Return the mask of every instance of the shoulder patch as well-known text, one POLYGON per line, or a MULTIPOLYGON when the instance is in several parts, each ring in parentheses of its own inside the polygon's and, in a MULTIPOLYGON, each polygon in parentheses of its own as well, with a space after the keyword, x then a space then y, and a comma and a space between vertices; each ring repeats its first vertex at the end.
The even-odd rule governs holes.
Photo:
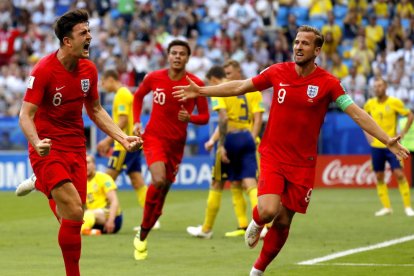
POLYGON ((28 89, 32 89, 33 87, 33 83, 34 85, 35 78, 34 76, 30 76, 28 80, 27 87, 28 89))

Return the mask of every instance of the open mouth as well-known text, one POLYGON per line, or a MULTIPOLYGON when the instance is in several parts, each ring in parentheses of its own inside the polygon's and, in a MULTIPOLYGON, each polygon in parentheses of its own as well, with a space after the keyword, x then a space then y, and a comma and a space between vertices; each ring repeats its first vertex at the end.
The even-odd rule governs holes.
POLYGON ((89 52, 90 43, 86 43, 83 48, 84 52, 90 53, 89 52))

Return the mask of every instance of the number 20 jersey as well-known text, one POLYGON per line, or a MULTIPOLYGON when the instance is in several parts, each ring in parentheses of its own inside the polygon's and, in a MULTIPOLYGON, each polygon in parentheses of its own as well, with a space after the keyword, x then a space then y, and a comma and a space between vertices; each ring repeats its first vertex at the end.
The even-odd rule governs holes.
POLYGON ((316 164, 318 139, 321 126, 330 103, 346 93, 338 79, 326 71, 318 67, 309 75, 305 77, 299 76, 295 70, 295 62, 289 62, 272 65, 252 79, 254 85, 257 90, 264 90, 273 86, 273 98, 269 118, 259 149, 260 153, 276 161, 296 166, 307 167, 314 167, 316 164))

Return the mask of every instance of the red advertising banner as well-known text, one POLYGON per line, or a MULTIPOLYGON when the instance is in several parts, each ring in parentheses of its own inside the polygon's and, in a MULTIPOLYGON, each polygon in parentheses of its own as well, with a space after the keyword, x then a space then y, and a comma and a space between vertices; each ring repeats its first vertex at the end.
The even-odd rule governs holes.
MULTIPOLYGON (((317 161, 315 183, 315 187, 338 188, 374 188, 376 183, 375 173, 371 169, 371 155, 319 155, 317 161)), ((385 180, 389 187, 399 187, 395 179, 392 175, 390 168, 387 163, 385 175, 385 180)), ((410 161, 405 159, 404 166, 404 171, 407 178, 409 181, 411 178, 410 161)))

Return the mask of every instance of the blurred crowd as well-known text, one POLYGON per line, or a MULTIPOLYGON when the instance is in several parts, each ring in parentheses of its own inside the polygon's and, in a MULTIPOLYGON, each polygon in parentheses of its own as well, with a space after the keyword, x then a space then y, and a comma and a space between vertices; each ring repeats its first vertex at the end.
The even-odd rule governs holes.
MULTIPOLYGON (((272 63, 291 60, 293 40, 298 26, 304 24, 312 25, 321 29, 326 39, 318 65, 327 69, 339 78, 357 103, 362 106, 371 93, 370 84, 375 76, 381 76, 389 81, 388 93, 402 99, 412 107, 414 100, 414 62, 413 54, 414 24, 414 6, 411 0, 392 1, 388 0, 281 0, 277 1, 267 0, 110 0, 1 0, 0 8, 0 116, 17 116, 26 86, 26 80, 34 64, 42 57, 60 47, 53 33, 53 24, 56 17, 73 8, 86 8, 91 15, 90 26, 93 38, 90 53, 100 73, 109 68, 116 68, 120 73, 122 82, 134 91, 147 72, 166 67, 166 47, 170 41, 177 38, 188 40, 194 52, 186 68, 204 80, 206 71, 213 65, 220 64, 230 58, 240 62, 245 76, 250 78, 272 63)), ((264 95, 265 104, 270 104, 270 96, 264 95)))

